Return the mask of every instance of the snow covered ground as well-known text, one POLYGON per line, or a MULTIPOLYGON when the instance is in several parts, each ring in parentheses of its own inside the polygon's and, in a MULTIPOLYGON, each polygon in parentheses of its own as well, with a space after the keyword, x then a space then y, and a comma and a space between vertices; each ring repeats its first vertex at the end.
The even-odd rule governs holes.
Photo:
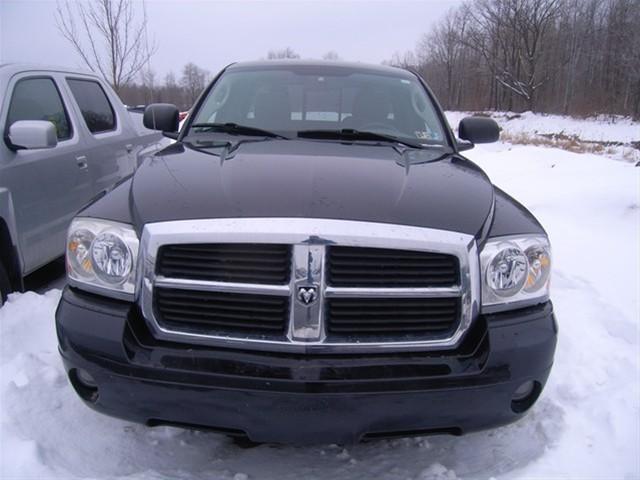
MULTIPOLYGON (((68 385, 55 347, 54 312, 61 291, 15 293, 0 311, 0 478, 221 479, 456 479, 569 478, 640 479, 640 167, 598 155, 573 153, 553 148, 498 143, 468 151, 468 156, 484 168, 495 183, 529 207, 547 228, 554 249, 553 298, 561 329, 555 366, 541 399, 525 419, 513 425, 460 438, 444 436, 376 442, 346 447, 332 445, 302 448, 264 446, 242 450, 223 436, 166 428, 151 429, 99 415, 83 405, 68 385)), ((602 124, 589 126, 589 131, 607 130, 602 124)), ((560 128, 552 120, 546 129, 560 128)))

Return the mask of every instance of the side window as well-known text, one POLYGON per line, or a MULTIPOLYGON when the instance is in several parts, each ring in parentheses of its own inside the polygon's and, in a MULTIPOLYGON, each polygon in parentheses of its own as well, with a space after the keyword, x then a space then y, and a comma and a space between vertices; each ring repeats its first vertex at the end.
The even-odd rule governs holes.
POLYGON ((38 77, 21 79, 15 85, 11 99, 6 125, 8 129, 15 121, 26 120, 43 120, 52 122, 55 126, 58 140, 70 139, 72 132, 71 124, 59 92, 54 82, 51 78, 38 77))
POLYGON ((81 111, 83 117, 87 126, 92 133, 99 133, 114 130, 116 127, 115 113, 104 91, 99 83, 91 80, 67 79, 67 82, 74 97, 81 111))

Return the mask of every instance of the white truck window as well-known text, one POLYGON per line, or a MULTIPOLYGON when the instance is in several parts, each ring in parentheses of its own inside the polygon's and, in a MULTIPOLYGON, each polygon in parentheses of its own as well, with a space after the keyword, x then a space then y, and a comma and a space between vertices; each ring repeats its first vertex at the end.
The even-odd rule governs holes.
POLYGON ((80 108, 83 117, 87 126, 91 133, 100 133, 114 130, 116 127, 116 118, 113 108, 100 84, 94 81, 75 79, 66 79, 74 98, 80 108))
POLYGON ((8 129, 15 121, 26 120, 42 120, 52 122, 55 126, 58 140, 70 139, 72 132, 71 124, 58 90, 53 80, 47 77, 32 77, 22 79, 17 82, 13 90, 6 124, 8 129))

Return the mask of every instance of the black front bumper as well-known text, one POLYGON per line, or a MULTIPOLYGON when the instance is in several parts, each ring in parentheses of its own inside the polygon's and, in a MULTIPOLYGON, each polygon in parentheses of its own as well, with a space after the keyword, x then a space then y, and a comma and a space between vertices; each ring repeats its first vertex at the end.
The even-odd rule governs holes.
POLYGON ((245 435, 255 442, 311 443, 349 443, 365 438, 447 432, 457 434, 502 425, 520 418, 537 397, 545 383, 551 367, 556 344, 557 330, 551 302, 529 308, 479 317, 461 345, 454 351, 365 355, 310 355, 245 351, 186 345, 156 340, 149 333, 135 305, 79 292, 66 288, 56 313, 56 324, 62 357, 73 384, 89 406, 103 413, 149 425, 172 424, 211 429, 234 435, 245 435), (97 393, 88 395, 76 378, 79 368, 89 372, 97 384, 97 393), (526 381, 535 381, 536 389, 524 402, 512 404, 513 393, 526 381))

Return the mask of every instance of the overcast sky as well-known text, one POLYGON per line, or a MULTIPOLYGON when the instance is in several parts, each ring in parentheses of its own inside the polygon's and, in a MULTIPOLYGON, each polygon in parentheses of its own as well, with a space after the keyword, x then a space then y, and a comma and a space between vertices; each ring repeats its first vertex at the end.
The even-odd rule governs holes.
MULTIPOLYGON (((419 38, 452 7, 460 4, 461 0, 385 1, 229 1, 147 0, 149 23, 149 36, 155 39, 158 49, 152 60, 152 67, 160 80, 169 71, 174 71, 178 76, 183 65, 190 61, 214 73, 230 62, 265 58, 268 50, 290 46, 304 58, 319 58, 330 50, 337 52, 342 59, 376 63, 390 58, 395 51, 403 52, 414 48, 419 38)), ((56 28, 55 20, 56 0, 0 0, 0 63, 13 62, 33 62, 75 67, 82 66, 82 62, 56 28)))

